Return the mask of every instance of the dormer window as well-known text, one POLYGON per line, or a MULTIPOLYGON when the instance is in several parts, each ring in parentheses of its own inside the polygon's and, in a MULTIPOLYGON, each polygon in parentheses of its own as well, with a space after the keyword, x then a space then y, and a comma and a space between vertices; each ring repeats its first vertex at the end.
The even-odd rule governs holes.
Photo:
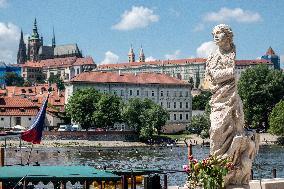
POLYGON ((55 99, 55 102, 60 102, 60 99, 55 99))
POLYGON ((21 89, 22 94, 23 93, 26 93, 26 90, 25 89, 21 89))
POLYGON ((23 108, 20 108, 21 113, 22 112, 23 112, 27 111, 23 108))
POLYGON ((32 89, 28 89, 29 93, 33 93, 32 89))
POLYGON ((5 112, 6 111, 5 108, 0 108, 0 109, 1 112, 5 112))

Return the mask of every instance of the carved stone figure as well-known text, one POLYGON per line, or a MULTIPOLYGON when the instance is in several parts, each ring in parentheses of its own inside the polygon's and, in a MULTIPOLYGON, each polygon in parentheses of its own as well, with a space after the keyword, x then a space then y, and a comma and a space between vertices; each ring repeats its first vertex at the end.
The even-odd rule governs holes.
POLYGON ((244 130, 244 121, 243 104, 238 94, 235 70, 235 59, 236 55, 235 46, 233 42, 233 33, 230 27, 224 24, 219 25, 215 26, 212 33, 214 41, 218 47, 216 51, 208 57, 206 64, 206 74, 210 81, 210 89, 213 94, 210 102, 211 110, 210 119, 211 123, 210 132, 210 153, 221 158, 230 158, 236 167, 225 177, 225 185, 232 184, 248 184, 250 178, 252 163, 255 156, 258 150, 258 135, 251 131, 244 130))

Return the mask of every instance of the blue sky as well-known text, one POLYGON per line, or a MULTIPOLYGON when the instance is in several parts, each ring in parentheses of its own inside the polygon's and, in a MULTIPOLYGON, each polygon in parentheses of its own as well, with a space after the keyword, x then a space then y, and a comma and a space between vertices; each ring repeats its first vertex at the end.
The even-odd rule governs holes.
POLYGON ((230 24, 234 32, 234 40, 237 47, 237 59, 254 59, 264 54, 270 45, 281 58, 283 63, 284 55, 284 0, 278 0, 269 1, 263 0, 232 1, 222 0, 183 0, 128 1, 108 0, 30 0, 26 1, 20 0, 0 0, 0 59, 10 63, 15 63, 20 31, 21 27, 26 38, 31 32, 35 16, 38 22, 39 33, 43 35, 45 45, 51 44, 52 28, 55 27, 56 40, 57 44, 77 43, 82 50, 84 55, 89 55, 93 57, 96 63, 106 63, 127 62, 127 53, 132 43, 137 58, 141 44, 147 60, 156 59, 170 59, 206 56, 214 46, 211 42, 211 30, 214 25, 222 23, 230 24))

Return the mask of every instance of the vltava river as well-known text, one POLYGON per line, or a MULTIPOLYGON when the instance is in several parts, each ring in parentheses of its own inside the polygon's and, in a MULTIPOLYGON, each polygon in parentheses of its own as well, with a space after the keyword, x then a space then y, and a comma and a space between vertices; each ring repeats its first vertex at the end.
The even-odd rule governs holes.
MULTIPOLYGON (((104 165, 109 169, 118 169, 151 168, 167 170, 182 170, 182 166, 187 163, 187 151, 186 147, 151 147, 129 148, 112 148, 78 147, 79 148, 71 147, 65 148, 48 148, 42 149, 34 148, 31 154, 30 163, 33 164, 38 161, 40 165, 87 165, 102 169, 104 165)), ((276 167, 277 171, 277 177, 284 177, 284 148, 275 146, 261 146, 258 154, 253 166, 254 172, 254 178, 271 178, 272 174, 271 170, 276 167)), ((6 151, 6 157, 5 159, 7 165, 22 163, 26 165, 30 150, 31 149, 27 148, 22 149, 22 153, 20 153, 19 149, 13 148, 7 148, 6 151)), ((182 186, 185 182, 187 176, 183 173, 173 173, 168 175, 168 181, 169 185, 177 185, 182 186)), ((208 155, 209 149, 208 147, 194 146, 193 151, 194 157, 198 159, 204 158, 208 155)))

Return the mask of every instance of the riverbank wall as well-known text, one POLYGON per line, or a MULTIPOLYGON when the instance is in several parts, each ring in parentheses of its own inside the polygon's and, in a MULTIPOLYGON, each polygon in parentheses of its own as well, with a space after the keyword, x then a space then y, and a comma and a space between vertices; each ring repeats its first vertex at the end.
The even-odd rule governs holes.
POLYGON ((139 140, 138 136, 135 132, 131 131, 55 131, 44 131, 43 134, 44 140, 83 140, 102 141, 118 141, 131 142, 135 142, 139 140))

